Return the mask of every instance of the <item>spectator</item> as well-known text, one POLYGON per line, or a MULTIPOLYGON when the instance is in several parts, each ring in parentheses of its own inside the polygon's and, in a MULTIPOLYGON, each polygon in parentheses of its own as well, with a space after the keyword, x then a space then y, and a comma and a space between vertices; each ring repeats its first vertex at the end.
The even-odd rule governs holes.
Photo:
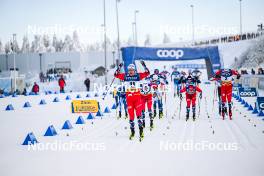
POLYGON ((250 74, 255 75, 255 71, 252 67, 251 72, 252 73, 250 74))
POLYGON ((91 79, 87 78, 86 79, 84 82, 85 85, 88 92, 90 91, 90 80, 91 79))
POLYGON ((32 88, 32 92, 36 94, 40 93, 39 92, 39 86, 35 81, 34 84, 32 88))
POLYGON ((27 91, 26 88, 24 88, 22 93, 25 97, 27 95, 27 91))
POLYGON ((58 83, 60 88, 60 92, 62 93, 66 92, 64 90, 64 88, 66 85, 66 83, 63 77, 63 75, 61 75, 60 80, 59 78, 58 83))
POLYGON ((264 70, 261 68, 259 68, 258 71, 258 75, 263 75, 264 74, 264 70))

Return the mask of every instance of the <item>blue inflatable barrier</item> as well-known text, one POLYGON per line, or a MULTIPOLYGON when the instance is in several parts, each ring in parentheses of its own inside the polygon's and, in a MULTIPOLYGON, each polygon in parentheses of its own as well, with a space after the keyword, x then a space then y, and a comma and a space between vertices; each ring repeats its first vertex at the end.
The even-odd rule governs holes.
POLYGON ((78 94, 76 97, 77 99, 81 98, 81 95, 78 94))
POLYGON ((68 94, 68 96, 66 96, 66 100, 71 100, 71 98, 68 94))
POLYGON ((258 114, 258 111, 256 106, 255 106, 252 113, 254 114, 258 114))
POLYGON ((55 97, 53 101, 54 102, 59 102, 59 98, 57 97, 55 97))
POLYGON ((66 120, 63 125, 62 129, 72 129, 73 128, 69 120, 66 120))
POLYGON ((248 110, 248 111, 252 111, 253 109, 252 105, 249 105, 248 110))
POLYGON ((10 105, 7 105, 6 109, 4 110, 9 111, 15 110, 14 109, 14 108, 12 104, 8 104, 10 105))
POLYGON ((42 98, 39 104, 41 105, 45 105, 46 103, 47 102, 43 99, 42 98))
POLYGON ((247 108, 249 107, 249 104, 246 102, 245 101, 244 107, 247 108))
POLYGON ((44 135, 45 136, 53 136, 57 135, 57 133, 53 125, 52 125, 48 127, 44 135))
POLYGON ((38 143, 38 142, 34 134, 32 133, 34 132, 30 132, 30 134, 29 132, 25 139, 23 143, 21 144, 24 145, 29 145, 33 144, 38 143))
POLYGON ((116 104, 114 103, 111 109, 116 109, 116 104))
POLYGON ((88 120, 90 120, 94 119, 94 115, 91 113, 89 113, 89 115, 87 117, 88 120))
POLYGON ((25 102, 23 108, 27 108, 31 107, 30 103, 29 102, 25 102))
POLYGON ((261 109, 258 114, 258 116, 263 117, 264 115, 263 111, 261 109))
POLYGON ((243 99, 241 103, 243 106, 245 104, 245 100, 243 99))
POLYGON ((76 124, 85 124, 85 122, 82 116, 79 116, 76 122, 76 124))
POLYGON ((99 111, 98 109, 98 113, 97 111, 96 116, 100 116, 98 117, 103 116, 103 114, 100 109, 99 111))
POLYGON ((104 111, 104 113, 110 113, 111 112, 109 108, 107 106, 104 111))

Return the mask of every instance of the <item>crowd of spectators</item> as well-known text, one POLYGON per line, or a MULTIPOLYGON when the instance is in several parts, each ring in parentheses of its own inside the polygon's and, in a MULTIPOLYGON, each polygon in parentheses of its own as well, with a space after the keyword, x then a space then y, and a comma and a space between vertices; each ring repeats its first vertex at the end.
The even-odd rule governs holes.
POLYGON ((218 38, 208 40, 197 42, 195 42, 194 46, 205 45, 212 44, 225 43, 239 41, 244 40, 248 40, 256 38, 260 36, 263 36, 264 35, 264 31, 260 31, 258 32, 246 33, 238 35, 223 36, 218 38))
MULTIPOLYGON (((258 68, 257 71, 257 73, 252 67, 251 71, 251 75, 257 75, 255 74, 260 75, 264 75, 264 71, 263 68, 258 68)), ((240 71, 242 75, 249 74, 247 70, 245 69, 241 70, 240 71)))

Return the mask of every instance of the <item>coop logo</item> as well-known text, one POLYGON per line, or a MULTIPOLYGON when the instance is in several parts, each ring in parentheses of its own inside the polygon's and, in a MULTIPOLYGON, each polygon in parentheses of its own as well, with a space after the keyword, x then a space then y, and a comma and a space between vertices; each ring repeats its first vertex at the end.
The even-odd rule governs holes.
POLYGON ((259 105, 260 109, 264 109, 264 103, 260 103, 259 105))
POLYGON ((257 92, 256 88, 245 88, 241 87, 240 89, 239 87, 239 95, 242 97, 253 97, 257 96, 257 92))
POLYGON ((240 96, 246 96, 251 97, 256 96, 256 93, 254 92, 242 92, 241 91, 240 96))
POLYGON ((162 58, 175 57, 177 59, 181 58, 184 54, 184 51, 182 50, 158 50, 157 52, 157 56, 162 58))

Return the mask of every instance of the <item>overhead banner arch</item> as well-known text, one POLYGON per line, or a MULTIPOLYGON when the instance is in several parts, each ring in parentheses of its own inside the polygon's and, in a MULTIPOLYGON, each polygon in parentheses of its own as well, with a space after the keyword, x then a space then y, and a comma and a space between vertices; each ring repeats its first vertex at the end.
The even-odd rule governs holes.
POLYGON ((219 51, 217 46, 204 47, 182 48, 164 48, 140 47, 136 47, 132 46, 130 47, 125 47, 121 48, 122 53, 122 57, 124 62, 125 69, 127 69, 127 66, 132 63, 135 63, 136 60, 160 61, 174 61, 195 60, 203 59, 205 60, 208 76, 209 77, 213 76, 214 70, 220 69, 223 63, 222 62, 219 55, 219 51))

